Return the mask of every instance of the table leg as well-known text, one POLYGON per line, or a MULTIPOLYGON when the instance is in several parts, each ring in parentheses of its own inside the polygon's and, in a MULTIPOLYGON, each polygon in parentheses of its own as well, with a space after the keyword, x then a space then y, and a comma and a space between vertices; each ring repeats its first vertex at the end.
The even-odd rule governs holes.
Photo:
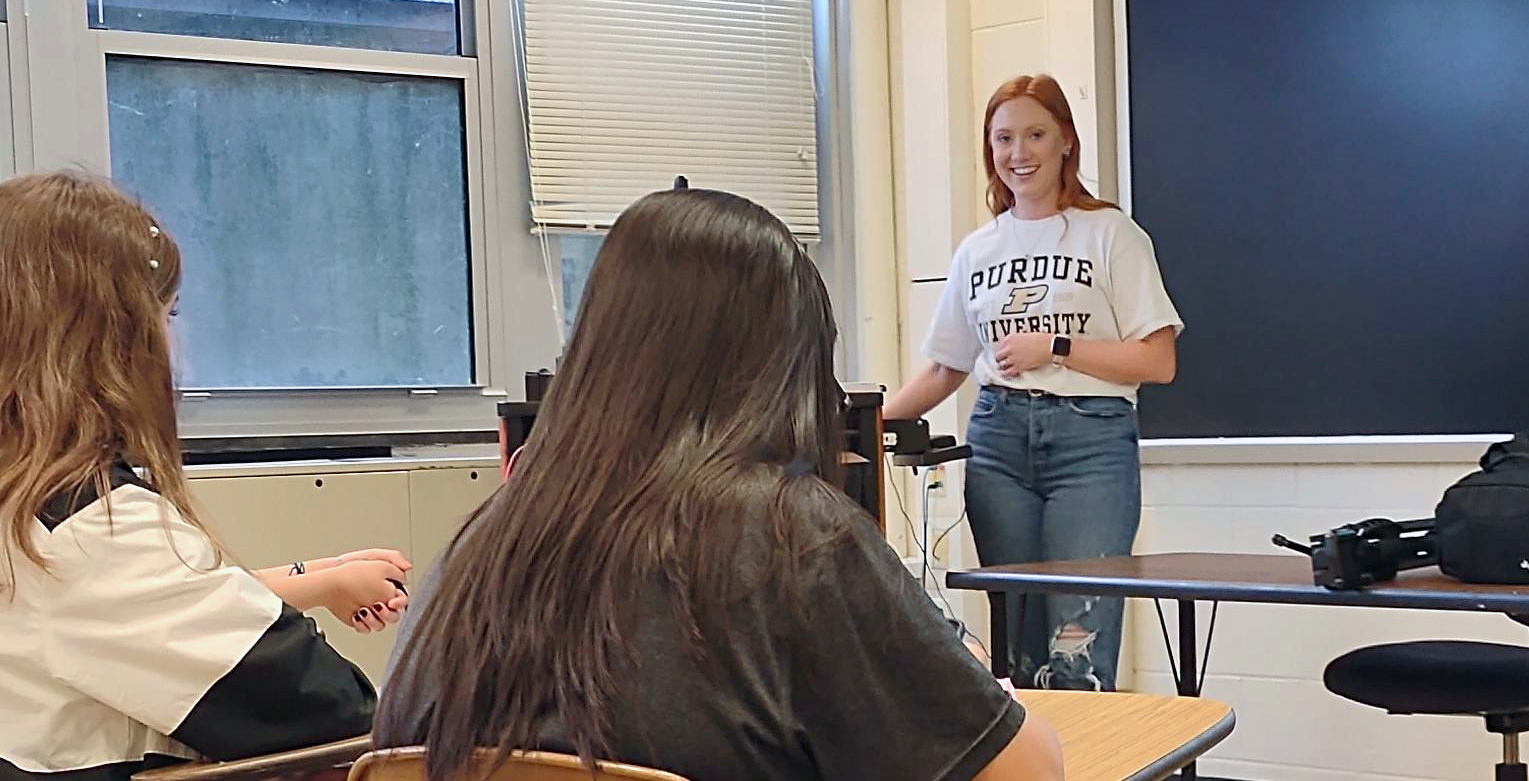
POLYGON ((1191 600, 1179 600, 1179 640, 1180 672, 1181 678, 1178 684, 1178 693, 1182 696, 1199 697, 1198 675, 1196 655, 1197 645, 1196 635, 1195 602, 1191 600))
POLYGON ((990 608, 991 662, 994 678, 1010 678, 1009 667, 1007 593, 1000 591, 988 592, 990 608))
MULTIPOLYGON (((1195 616, 1195 602, 1191 600, 1179 600, 1179 653, 1180 659, 1179 670, 1178 693, 1182 696, 1199 697, 1199 691, 1196 658, 1197 639, 1196 641, 1197 626, 1195 616)), ((1190 762, 1181 771, 1179 777, 1182 781, 1195 781, 1197 777, 1196 763, 1190 762)))

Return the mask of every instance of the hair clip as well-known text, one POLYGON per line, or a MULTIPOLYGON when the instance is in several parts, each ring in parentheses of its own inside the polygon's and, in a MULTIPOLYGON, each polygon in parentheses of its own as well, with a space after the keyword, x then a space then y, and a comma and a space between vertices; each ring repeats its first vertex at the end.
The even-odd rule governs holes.
POLYGON ((160 229, 155 225, 149 225, 149 231, 151 238, 158 238, 161 234, 160 229))
POLYGON ((158 269, 160 265, 158 259, 149 259, 149 267, 154 270, 158 269))

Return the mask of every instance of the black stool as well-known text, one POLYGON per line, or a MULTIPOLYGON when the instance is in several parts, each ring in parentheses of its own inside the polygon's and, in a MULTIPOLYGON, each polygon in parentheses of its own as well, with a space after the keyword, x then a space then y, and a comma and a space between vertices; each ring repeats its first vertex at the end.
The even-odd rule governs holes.
POLYGON ((1333 660, 1324 671, 1325 687, 1342 697, 1398 714, 1476 715, 1485 717, 1487 731, 1503 735, 1503 761, 1496 765, 1495 781, 1529 781, 1525 765, 1519 758, 1519 733, 1529 731, 1529 648, 1481 642, 1417 641, 1363 647, 1333 660))

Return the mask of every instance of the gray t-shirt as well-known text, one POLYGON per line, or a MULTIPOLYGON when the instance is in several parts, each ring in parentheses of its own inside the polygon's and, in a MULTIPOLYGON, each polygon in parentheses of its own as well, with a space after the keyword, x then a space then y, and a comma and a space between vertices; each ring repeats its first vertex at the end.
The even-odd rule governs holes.
MULTIPOLYGON (((759 588, 730 608, 731 643, 711 643, 706 663, 695 661, 675 620, 664 585, 656 579, 641 591, 632 644, 635 665, 613 697, 612 759, 674 772, 696 781, 731 781, 735 779, 970 779, 994 759, 1019 730, 1025 713, 961 643, 943 617, 864 515, 848 521, 852 532, 813 551, 801 567, 804 621, 794 620, 777 587, 759 588)), ((402 696, 410 714, 424 714, 435 700, 409 669, 396 669, 398 655, 437 591, 440 571, 452 565, 449 551, 412 596, 387 678, 388 698, 402 696)), ((378 724, 373 732, 380 746, 424 743, 421 724, 378 724)), ((561 732, 555 714, 548 714, 538 749, 572 752, 572 744, 561 732)), ((749 567, 749 550, 763 551, 746 537, 739 551, 739 567, 749 567)))

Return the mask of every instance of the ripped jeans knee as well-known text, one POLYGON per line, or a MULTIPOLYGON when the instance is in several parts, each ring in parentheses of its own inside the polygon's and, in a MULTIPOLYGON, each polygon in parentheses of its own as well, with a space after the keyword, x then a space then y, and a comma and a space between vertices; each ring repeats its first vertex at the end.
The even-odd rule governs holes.
MULTIPOLYGON (((1100 636, 1100 629, 1091 627, 1092 611, 1100 600, 1094 598, 1085 600, 1081 609, 1058 624, 1049 636, 1047 661, 1034 672, 1034 686, 1043 689, 1068 689, 1101 691, 1114 686, 1100 676, 1101 671, 1095 664, 1095 645, 1100 636)), ((1107 671, 1105 677, 1114 678, 1107 671)), ((1113 666, 1113 661, 1105 663, 1113 666)))

